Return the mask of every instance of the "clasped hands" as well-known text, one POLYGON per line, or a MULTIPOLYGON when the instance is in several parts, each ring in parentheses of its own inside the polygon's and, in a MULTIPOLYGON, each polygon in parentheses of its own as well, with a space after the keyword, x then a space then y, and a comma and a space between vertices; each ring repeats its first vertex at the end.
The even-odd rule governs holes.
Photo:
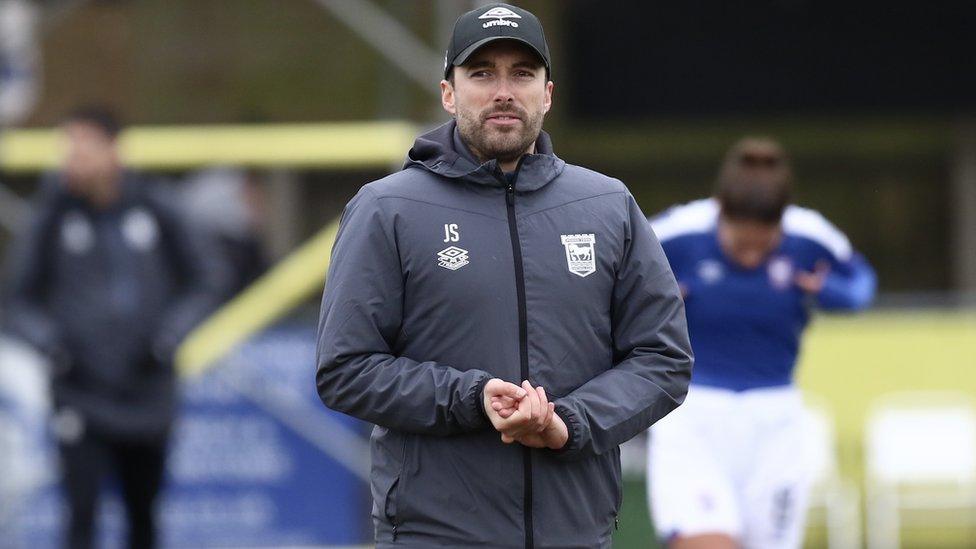
POLYGON ((486 384, 483 395, 484 410, 495 429, 501 433, 501 440, 507 444, 517 442, 529 447, 559 449, 563 447, 568 440, 568 429, 564 422, 554 410, 556 405, 549 402, 543 387, 532 387, 528 381, 523 381, 521 387, 494 377, 486 384))

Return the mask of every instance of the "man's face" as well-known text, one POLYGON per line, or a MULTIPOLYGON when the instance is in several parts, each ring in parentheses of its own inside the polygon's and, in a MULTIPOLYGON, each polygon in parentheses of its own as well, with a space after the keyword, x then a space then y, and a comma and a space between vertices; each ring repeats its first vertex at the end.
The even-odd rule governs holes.
POLYGON ((82 121, 66 122, 62 128, 64 147, 63 168, 68 186, 72 191, 82 194, 88 194, 92 186, 113 179, 119 168, 119 158, 115 139, 108 135, 98 126, 82 121))
POLYGON ((456 117, 458 128, 463 140, 481 160, 497 159, 501 162, 512 162, 531 150, 541 130, 544 117, 551 106, 553 83, 547 80, 545 68, 538 56, 526 46, 512 40, 501 40, 482 47, 471 56, 463 66, 454 67, 454 85, 445 80, 441 82, 442 104, 447 111, 456 117))
POLYGON ((723 252, 737 264, 747 269, 753 269, 759 267, 776 248, 779 244, 781 237, 781 229, 779 224, 769 224, 758 221, 733 219, 722 216, 719 223, 719 239, 723 252))

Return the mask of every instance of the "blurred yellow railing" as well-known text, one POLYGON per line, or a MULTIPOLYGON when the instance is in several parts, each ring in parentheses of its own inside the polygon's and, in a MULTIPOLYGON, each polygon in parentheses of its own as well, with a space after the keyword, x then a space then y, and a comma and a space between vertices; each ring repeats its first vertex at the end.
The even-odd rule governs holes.
POLYGON ((338 230, 339 222, 338 218, 280 262, 276 266, 211 316, 186 339, 178 351, 176 361, 178 370, 183 377, 199 374, 252 335, 272 324, 310 296, 321 292, 330 263, 331 250, 338 230))
MULTIPOLYGON (((218 164, 260 167, 281 167, 298 168, 321 167, 333 168, 388 167, 400 161, 412 144, 417 129, 405 121, 374 122, 256 125, 166 126, 131 127, 121 135, 121 147, 127 164, 139 169, 188 169, 218 164)), ((55 168, 61 153, 58 132, 52 129, 13 129, 0 133, 0 170, 11 172, 34 172, 55 168)))

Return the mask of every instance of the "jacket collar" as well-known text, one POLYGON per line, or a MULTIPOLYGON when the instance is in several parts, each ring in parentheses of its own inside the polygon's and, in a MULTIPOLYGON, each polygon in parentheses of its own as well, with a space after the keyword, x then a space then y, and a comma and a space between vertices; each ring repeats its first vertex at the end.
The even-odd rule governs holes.
MULTIPOLYGON (((504 186, 504 176, 498 166, 497 160, 492 160, 479 164, 460 138, 456 126, 456 121, 452 120, 418 137, 409 152, 403 167, 423 169, 451 179, 458 179, 489 186, 504 186)), ((542 130, 536 142, 536 153, 523 156, 515 188, 520 191, 533 191, 541 188, 557 177, 564 170, 565 162, 553 154, 551 139, 548 134, 542 130)))

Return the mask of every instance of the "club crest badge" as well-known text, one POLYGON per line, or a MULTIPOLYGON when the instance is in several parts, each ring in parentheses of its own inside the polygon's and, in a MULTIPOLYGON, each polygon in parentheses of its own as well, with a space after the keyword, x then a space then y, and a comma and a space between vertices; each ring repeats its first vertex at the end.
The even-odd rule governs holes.
POLYGON ((95 245, 95 233, 91 223, 84 215, 76 211, 72 211, 67 213, 64 217, 61 228, 61 241, 62 245, 65 249, 73 254, 84 254, 90 251, 95 245))
POLYGON ((145 252, 153 249, 159 238, 159 229, 157 221, 149 212, 142 208, 136 208, 126 213, 123 219, 122 226, 122 233, 128 245, 134 249, 145 252))
POLYGON ((725 275, 724 269, 721 263, 712 259, 706 259, 698 263, 697 268, 698 277, 706 284, 714 284, 720 281, 725 275))
POLYGON ((794 276, 794 271, 793 266, 789 259, 784 257, 776 257, 769 262, 767 270, 769 280, 772 286, 777 289, 784 290, 791 287, 794 276))
POLYGON ((457 270, 470 263, 468 251, 455 246, 451 246, 437 253, 438 261, 439 266, 453 271, 457 270))
POLYGON ((572 234, 570 235, 561 235, 561 241, 565 248, 568 268, 570 272, 581 277, 585 277, 590 274, 594 273, 596 269, 595 252, 595 234, 572 234))

